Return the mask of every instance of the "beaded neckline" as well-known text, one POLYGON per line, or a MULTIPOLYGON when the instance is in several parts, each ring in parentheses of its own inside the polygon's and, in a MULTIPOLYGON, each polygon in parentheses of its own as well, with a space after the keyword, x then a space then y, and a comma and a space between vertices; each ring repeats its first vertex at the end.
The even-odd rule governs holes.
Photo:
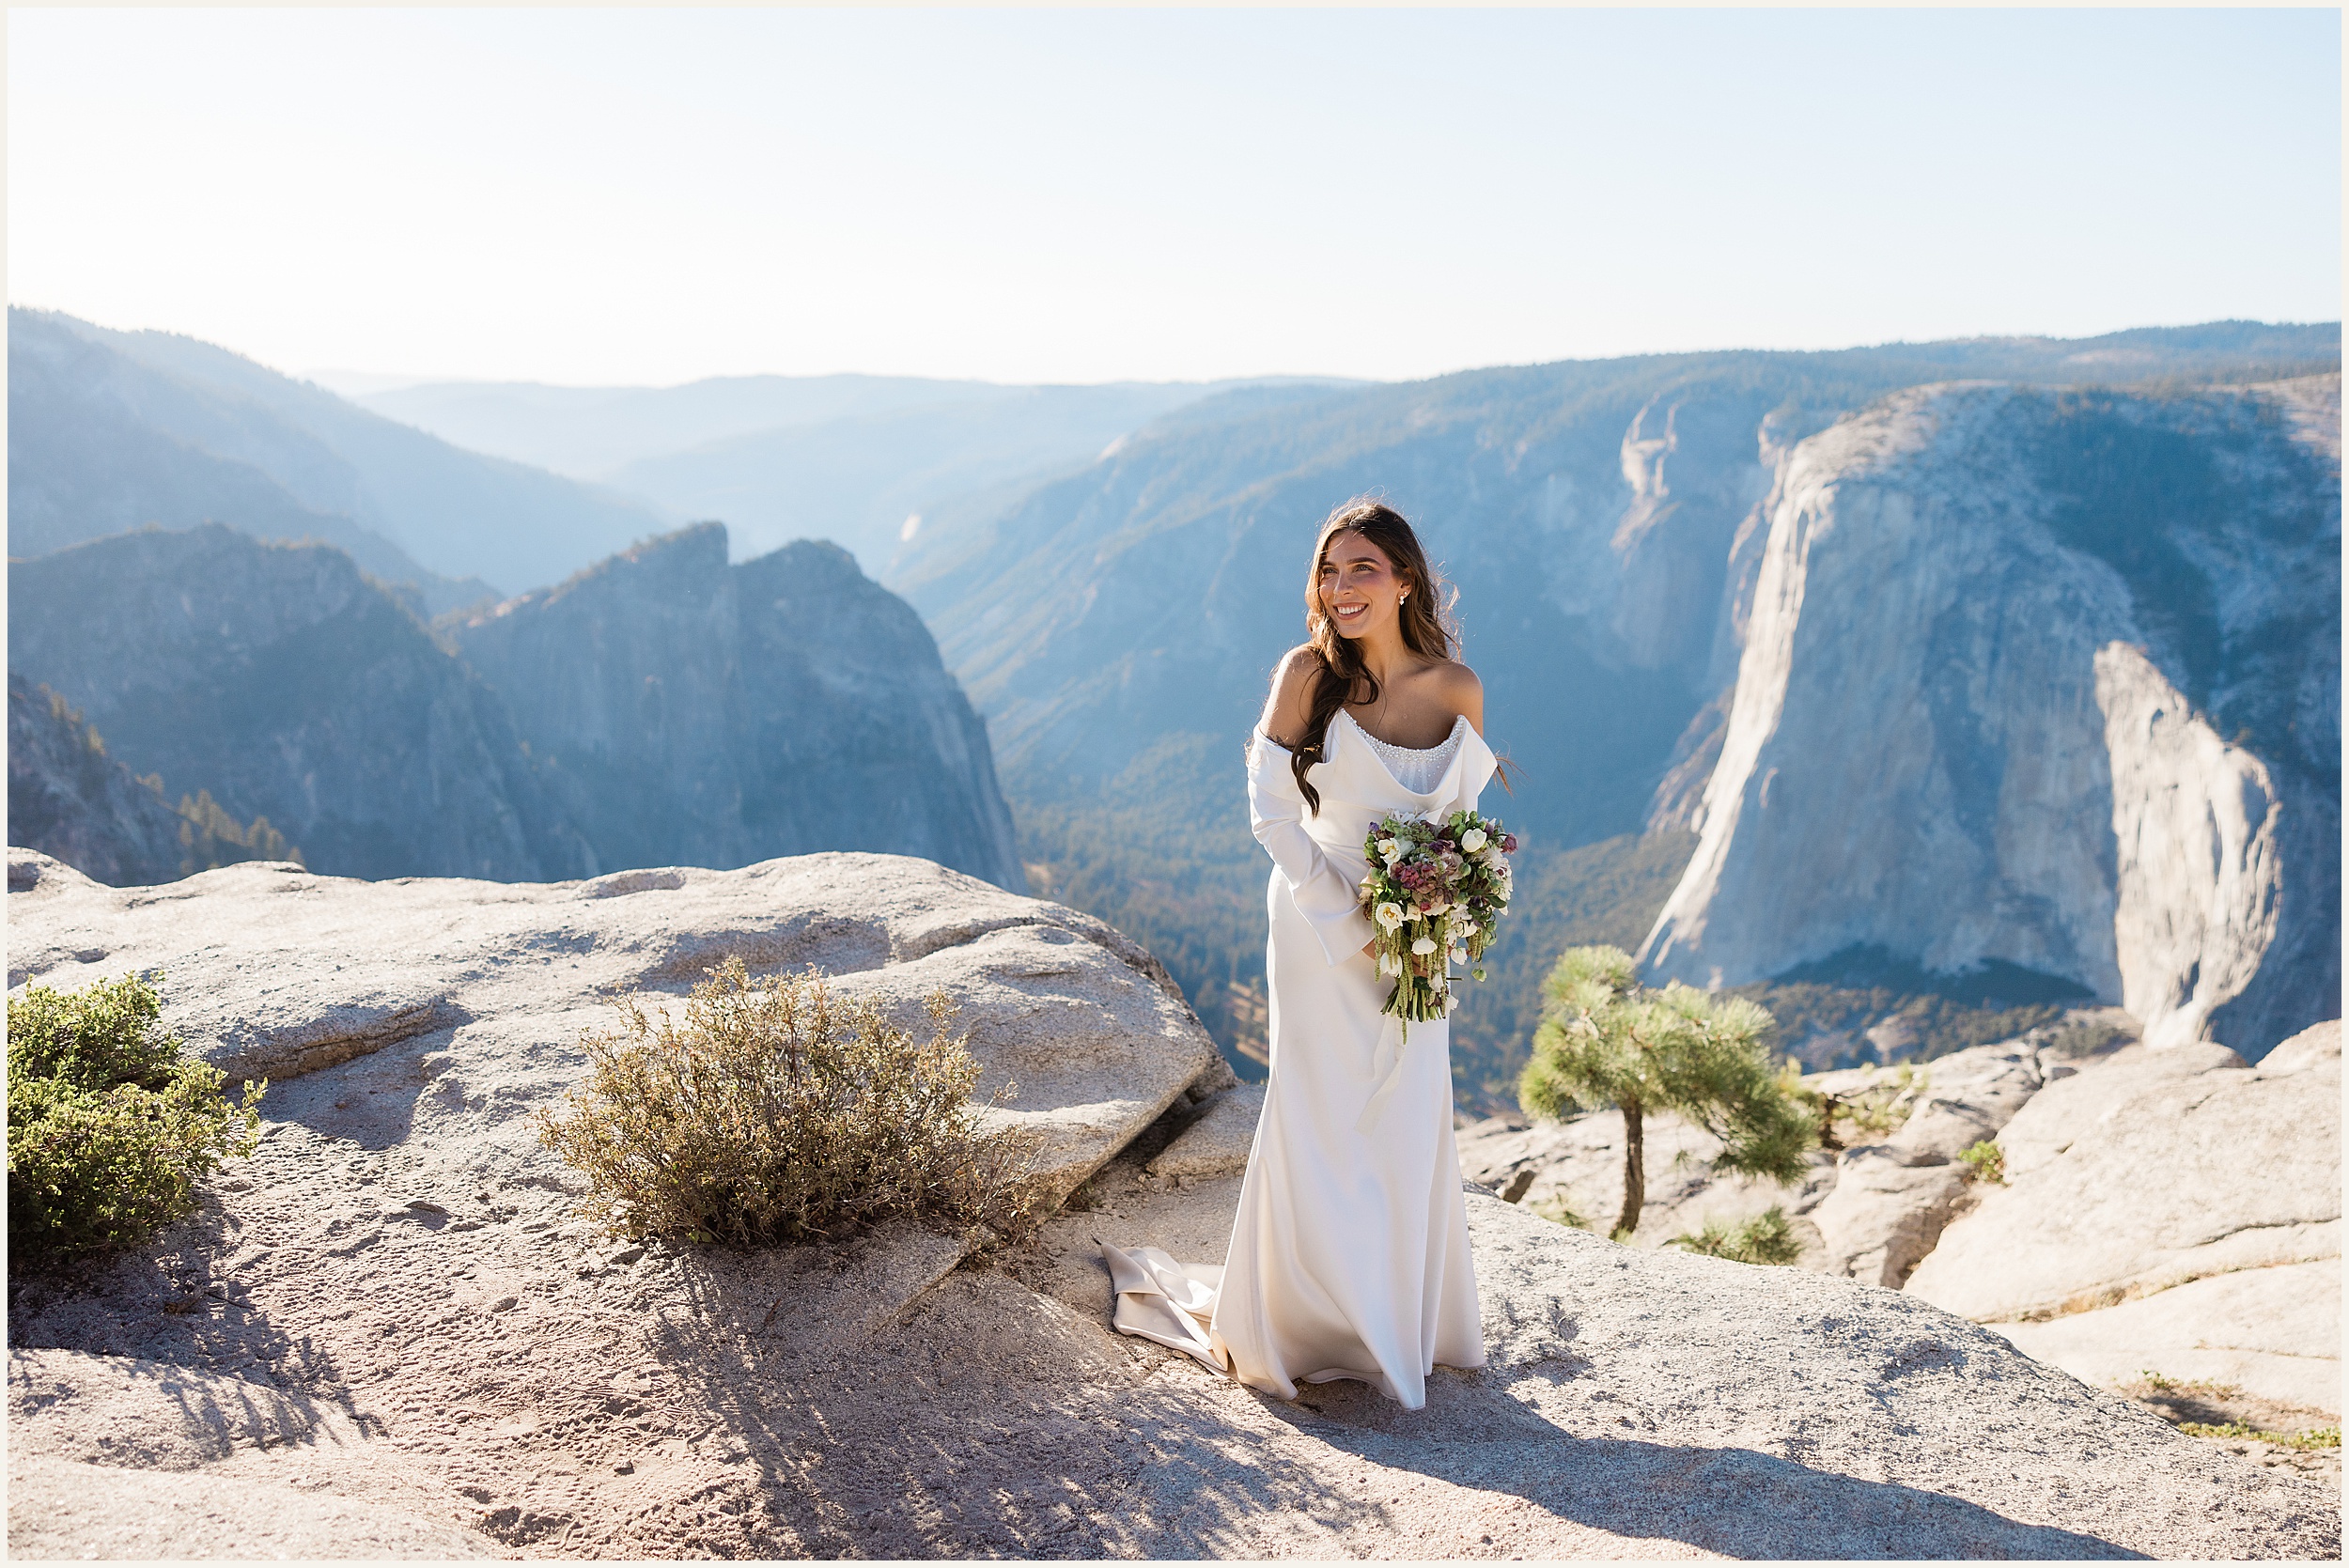
POLYGON ((1428 795, 1439 785, 1470 723, 1464 715, 1456 716, 1453 728, 1444 740, 1430 748, 1408 748, 1388 742, 1372 734, 1348 713, 1341 709, 1355 730, 1371 747, 1395 783, 1415 795, 1428 795))
POLYGON ((1386 741, 1368 730, 1348 711, 1345 715, 1353 722, 1358 732, 1382 753, 1410 756, 1427 755, 1444 751, 1457 742, 1461 729, 1470 723, 1465 715, 1457 715, 1451 730, 1442 740, 1430 747, 1411 748, 1386 741))

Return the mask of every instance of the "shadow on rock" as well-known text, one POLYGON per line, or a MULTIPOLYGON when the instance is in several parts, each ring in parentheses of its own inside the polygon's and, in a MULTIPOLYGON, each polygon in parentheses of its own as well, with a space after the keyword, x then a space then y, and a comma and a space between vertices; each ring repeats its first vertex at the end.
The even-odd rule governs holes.
POLYGON ((1862 1480, 1750 1449, 1701 1447, 1567 1435, 1515 1399, 1494 1397, 1507 1374, 1439 1369, 1425 1410, 1405 1411, 1362 1383, 1340 1382, 1306 1387, 1294 1405, 1267 1399, 1267 1407, 1308 1436, 1381 1466, 1416 1472, 1465 1488, 1512 1494, 1560 1518, 1633 1539, 1666 1539, 1737 1558, 1921 1558, 2143 1559, 2146 1555, 2087 1533, 2020 1522, 1971 1502, 1896 1483, 1862 1480))
POLYGON ((918 1312, 860 1343, 841 1337, 830 1313, 820 1254, 701 1259, 692 1312, 662 1323, 653 1346, 705 1431, 697 1448, 725 1452, 735 1474, 690 1502, 701 1514, 685 1545, 712 1553, 907 1557, 1001 1555, 1052 1558, 1166 1555, 1185 1536, 1161 1501, 1177 1497, 1183 1514, 1241 1522, 1290 1508, 1361 1511, 1329 1487, 1307 1487, 1283 1468, 1234 1464, 1228 1451, 1257 1436, 1256 1429, 1218 1419, 1189 1388, 1152 1384, 1158 1358, 1105 1338, 1062 1305, 989 1270, 958 1270, 922 1296, 918 1312))
MULTIPOLYGON (((283 1331, 221 1265, 235 1244, 219 1205, 210 1203, 142 1250, 10 1275, 8 1339, 11 1351, 62 1350, 138 1360, 125 1374, 150 1383, 180 1411, 182 1435, 168 1439, 173 1457, 140 1458, 128 1451, 111 1460, 179 1467, 225 1456, 241 1435, 257 1443, 310 1436, 333 1421, 349 1421, 351 1434, 365 1431, 365 1420, 350 1409, 333 1358, 312 1336, 283 1331), (207 1375, 175 1378, 174 1368, 207 1375)), ((11 1370, 12 1398, 40 1404, 48 1397, 11 1370)))

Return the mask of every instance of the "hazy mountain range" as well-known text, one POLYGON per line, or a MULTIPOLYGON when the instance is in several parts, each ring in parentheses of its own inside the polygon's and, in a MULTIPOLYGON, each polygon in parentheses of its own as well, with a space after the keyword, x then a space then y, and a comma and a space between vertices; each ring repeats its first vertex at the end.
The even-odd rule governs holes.
POLYGON ((2080 340, 1983 339, 1813 353, 1689 353, 1474 371, 1418 382, 1024 388, 868 378, 746 378, 662 390, 438 385, 368 393, 366 410, 206 345, 11 312, 14 556, 151 521, 178 530, 212 516, 261 537, 331 539, 407 598, 303 551, 249 557, 218 535, 101 540, 12 568, 11 674, 50 682, 141 773, 151 734, 178 736, 164 782, 284 829, 313 861, 523 877, 825 846, 908 847, 1103 914, 1164 957, 1229 1049, 1262 1038, 1262 856, 1246 833, 1238 756, 1272 663, 1300 635, 1306 549, 1332 504, 1376 491, 1411 515, 1450 576, 1516 793, 1487 800, 1525 838, 1518 911, 1455 1037, 1471 1100, 1501 1093, 1523 1048, 1542 969, 1568 940, 1648 944, 1655 971, 1761 991, 1812 1060, 1998 1038, 2071 1001, 2107 1000, 2256 1055, 2295 1022, 2339 1013, 2338 936, 2339 327, 2230 322, 2080 340), (390 804, 406 779, 490 793, 461 829, 390 804), (260 643, 319 650, 301 682, 252 675, 260 643), (650 537, 681 508, 748 527, 732 567, 717 529, 650 537), (349 815, 412 824, 397 854, 358 850, 349 815), (424 625, 411 615, 479 597, 474 577, 526 596, 424 625), (761 550, 792 531, 828 536, 868 564, 811 547, 761 550))
MULTIPOLYGON (((52 438, 20 453, 15 431, 66 422, 61 438, 89 425, 57 420, 57 410, 101 410, 152 448, 168 446, 260 474, 303 512, 328 514, 386 540, 425 571, 450 580, 478 579, 504 594, 552 582, 664 526, 661 515, 643 503, 516 463, 465 451, 209 344, 163 332, 112 332, 61 315, 11 308, 10 489, 12 517, 20 488, 70 493, 114 447, 52 438), (52 381, 20 397, 14 382, 20 342, 47 359, 52 381)), ((161 483, 141 492, 128 518, 179 528, 198 521, 182 494, 161 483)), ((123 510, 102 517, 67 507, 54 531, 112 532, 123 510)))
POLYGON ((726 520, 739 552, 756 555, 796 537, 826 537, 850 550, 868 572, 879 572, 901 541, 918 533, 928 511, 948 501, 1080 467, 1127 433, 1174 409, 1240 386, 1291 384, 1285 381, 1037 386, 847 375, 807 378, 715 378, 671 388, 567 388, 530 383, 437 382, 370 391, 352 385, 356 402, 463 447, 538 466, 639 496, 672 520, 726 520))

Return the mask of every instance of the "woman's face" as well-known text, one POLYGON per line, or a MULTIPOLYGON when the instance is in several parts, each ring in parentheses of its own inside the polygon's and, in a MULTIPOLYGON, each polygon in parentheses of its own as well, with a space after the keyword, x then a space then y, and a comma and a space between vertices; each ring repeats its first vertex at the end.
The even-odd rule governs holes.
POLYGON ((1408 591, 1408 582, 1396 571, 1384 551, 1350 528, 1334 536, 1322 556, 1318 582, 1321 606, 1341 636, 1358 638, 1375 627, 1395 626, 1402 596, 1408 591))

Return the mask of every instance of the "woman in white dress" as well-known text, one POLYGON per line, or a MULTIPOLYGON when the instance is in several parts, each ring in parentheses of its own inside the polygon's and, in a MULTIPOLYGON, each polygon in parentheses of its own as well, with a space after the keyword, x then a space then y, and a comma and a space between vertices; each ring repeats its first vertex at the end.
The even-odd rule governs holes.
POLYGON ((1381 1011, 1392 983, 1378 975, 1356 897, 1368 824, 1388 812, 1440 814, 1475 805, 1497 763, 1482 737, 1482 686, 1455 652, 1438 597, 1443 589, 1406 520, 1381 504, 1355 501, 1331 515, 1317 536, 1307 591, 1308 641, 1283 659, 1248 756, 1252 830, 1275 862, 1268 892, 1271 1076, 1223 1268, 1182 1268, 1157 1250, 1105 1250, 1119 1296, 1118 1326, 1221 1362, 1241 1381, 1287 1400, 1301 1383, 1353 1377, 1374 1384, 1408 1409, 1422 1407, 1433 1366, 1479 1367, 1486 1361, 1454 1139, 1448 1019, 1401 1025, 1381 1011))

